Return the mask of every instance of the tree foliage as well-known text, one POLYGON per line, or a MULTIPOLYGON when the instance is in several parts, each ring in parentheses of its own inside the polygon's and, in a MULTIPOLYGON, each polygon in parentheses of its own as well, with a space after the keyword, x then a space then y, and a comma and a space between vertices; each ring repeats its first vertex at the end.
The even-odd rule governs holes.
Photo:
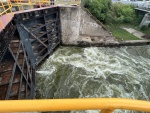
POLYGON ((133 6, 131 5, 119 3, 114 3, 116 4, 113 4, 108 16, 110 15, 110 16, 114 18, 111 20, 112 22, 123 23, 133 23, 135 19, 135 11, 133 6), (114 20, 115 18, 115 22, 114 20))
POLYGON ((96 18, 103 22, 105 22, 107 15, 107 14, 109 11, 111 7, 111 0, 84 0, 84 7, 88 9, 96 18))
POLYGON ((107 23, 132 23, 135 19, 135 11, 133 6, 131 5, 130 5, 119 3, 112 4, 111 1, 112 0, 84 0, 84 7, 88 9, 94 16, 102 22, 107 23))

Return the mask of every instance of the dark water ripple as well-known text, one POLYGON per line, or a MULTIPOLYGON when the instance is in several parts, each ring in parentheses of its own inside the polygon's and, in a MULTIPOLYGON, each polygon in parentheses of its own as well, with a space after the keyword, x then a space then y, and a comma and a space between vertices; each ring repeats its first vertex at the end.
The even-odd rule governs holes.
MULTIPOLYGON (((101 98, 105 97, 126 98, 139 99, 146 100, 150 100, 150 46, 139 46, 135 47, 111 48, 99 48, 93 47, 89 48, 61 47, 40 66, 37 72, 37 86, 38 90, 37 94, 37 98, 83 98, 92 97, 101 98)), ((114 113, 123 113, 121 112, 130 113, 139 113, 134 111, 126 111, 118 110, 114 113)), ((71 111, 78 113, 83 112, 81 113, 87 112, 97 113, 100 111, 93 111, 89 110, 87 111, 71 111)))

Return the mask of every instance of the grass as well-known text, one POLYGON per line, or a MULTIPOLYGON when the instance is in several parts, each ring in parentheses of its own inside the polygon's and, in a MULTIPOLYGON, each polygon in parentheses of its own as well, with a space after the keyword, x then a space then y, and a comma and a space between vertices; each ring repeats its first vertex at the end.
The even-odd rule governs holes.
POLYGON ((139 27, 135 27, 135 29, 140 31, 148 35, 150 35, 150 27, 145 28, 141 29, 139 27))
POLYGON ((108 30, 113 33, 111 34, 118 40, 141 40, 139 38, 131 34, 125 30, 120 27, 122 25, 107 25, 108 30))
POLYGON ((131 25, 127 24, 125 25, 123 25, 123 26, 132 28, 139 31, 144 33, 148 35, 150 35, 150 26, 148 27, 141 28, 137 25, 135 25, 129 24, 131 25))

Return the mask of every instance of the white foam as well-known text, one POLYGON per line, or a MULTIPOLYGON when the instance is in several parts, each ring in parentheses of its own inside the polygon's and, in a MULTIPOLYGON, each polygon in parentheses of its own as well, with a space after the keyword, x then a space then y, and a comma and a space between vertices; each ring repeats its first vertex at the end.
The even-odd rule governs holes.
MULTIPOLYGON (((148 89, 144 84, 149 84, 150 80, 150 73, 149 69, 150 65, 150 59, 146 59, 149 57, 142 57, 139 51, 139 56, 132 54, 132 51, 142 50, 148 51, 150 56, 150 49, 149 45, 144 47, 135 47, 113 48, 96 48, 98 47, 91 48, 86 48, 82 49, 83 53, 80 52, 71 54, 70 53, 72 49, 70 48, 62 48, 57 50, 41 67, 37 73, 43 75, 50 76, 52 77, 45 77, 45 85, 48 84, 56 84, 56 86, 57 90, 54 95, 59 98, 64 96, 66 97, 72 94, 70 89, 75 88, 78 90, 79 96, 80 98, 87 97, 114 97, 139 99, 140 98, 148 100, 150 99, 149 95, 147 95, 148 89), (70 72, 67 72, 68 75, 63 75, 63 72, 61 77, 65 76, 64 80, 57 84, 55 83, 57 68, 60 72, 59 65, 62 69, 63 66, 68 67, 70 72), (66 95, 64 94, 66 90, 66 95)), ((48 85, 43 89, 41 87, 41 91, 48 90, 48 85)), ((87 111, 84 113, 93 113, 99 111, 87 111)), ((118 110, 115 112, 119 113, 123 111, 118 110)), ((131 111, 125 111, 123 112, 131 113, 131 111)), ((75 112, 79 113, 79 111, 75 112)))

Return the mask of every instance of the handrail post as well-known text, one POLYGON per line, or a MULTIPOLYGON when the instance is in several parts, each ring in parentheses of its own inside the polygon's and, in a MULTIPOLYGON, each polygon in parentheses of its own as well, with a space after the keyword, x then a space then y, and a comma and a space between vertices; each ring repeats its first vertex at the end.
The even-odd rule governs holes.
POLYGON ((3 30, 4 28, 4 26, 1 20, 0 21, 0 25, 2 28, 3 30))

